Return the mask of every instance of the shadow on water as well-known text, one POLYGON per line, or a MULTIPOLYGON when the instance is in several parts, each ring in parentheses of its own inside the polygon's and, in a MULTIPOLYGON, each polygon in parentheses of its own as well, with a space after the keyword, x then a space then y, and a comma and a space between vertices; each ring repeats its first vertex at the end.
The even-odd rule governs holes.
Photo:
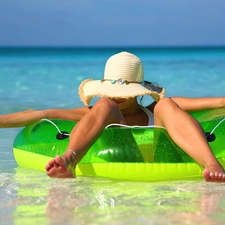
POLYGON ((225 216, 225 184, 207 183, 201 180, 189 181, 140 182, 111 180, 94 177, 79 177, 76 179, 51 179, 47 177, 42 172, 28 169, 16 168, 14 173, 1 174, 1 181, 0 186, 1 192, 0 217, 1 215, 0 224, 211 224, 224 224, 225 216))

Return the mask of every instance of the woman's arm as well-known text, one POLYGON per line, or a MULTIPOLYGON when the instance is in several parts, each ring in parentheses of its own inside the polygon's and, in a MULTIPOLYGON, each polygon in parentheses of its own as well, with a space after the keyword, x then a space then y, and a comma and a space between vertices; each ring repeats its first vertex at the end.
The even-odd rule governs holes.
POLYGON ((193 98, 175 97, 171 97, 172 100, 179 105, 179 107, 185 111, 190 112, 201 111, 199 110, 210 109, 221 108, 225 107, 225 97, 211 98, 193 98))
POLYGON ((0 115, 0 128, 21 127, 25 126, 33 122, 39 121, 40 120, 44 118, 51 119, 62 119, 69 120, 78 121, 91 109, 87 107, 82 107, 84 108, 68 109, 58 109, 36 110, 29 110, 21 112, 11 113, 13 114, 0 115))

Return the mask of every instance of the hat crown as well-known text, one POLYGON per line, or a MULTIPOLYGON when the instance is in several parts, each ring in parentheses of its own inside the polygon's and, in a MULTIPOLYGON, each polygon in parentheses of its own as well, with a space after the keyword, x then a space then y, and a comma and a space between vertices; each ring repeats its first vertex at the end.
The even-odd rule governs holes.
POLYGON ((110 57, 107 61, 105 67, 104 75, 104 79, 117 80, 121 78, 124 80, 131 82, 142 82, 144 78, 143 71, 143 67, 140 59, 136 56, 130 53, 126 52, 121 52, 110 57))

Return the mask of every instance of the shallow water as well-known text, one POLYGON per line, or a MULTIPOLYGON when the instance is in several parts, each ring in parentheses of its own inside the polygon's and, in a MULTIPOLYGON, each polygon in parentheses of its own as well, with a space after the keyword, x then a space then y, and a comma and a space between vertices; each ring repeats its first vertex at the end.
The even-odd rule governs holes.
MULTIPOLYGON (((111 224, 115 225, 130 224, 216 224, 224 224, 225 218, 225 184, 207 183, 201 180, 152 182, 132 182, 118 181, 93 177, 79 177, 75 179, 50 179, 42 172, 29 169, 18 168, 13 156, 12 148, 14 138, 21 128, 12 128, 10 129, 0 129, 0 224, 92 224, 111 224)), ((91 77, 101 79, 105 61, 108 57, 118 51, 118 49, 72 50, 58 50, 45 52, 32 49, 28 51, 11 49, 7 51, 0 49, 0 114, 10 113, 30 108, 37 109, 55 107, 66 108, 82 106, 77 94, 77 88, 81 80, 91 77)), ((144 49, 130 49, 143 60, 147 80, 156 81, 165 87, 167 95, 202 96, 219 96, 224 95, 225 82, 224 78, 225 70, 225 48, 221 49, 144 49)))
POLYGON ((47 178, 44 174, 38 171, 34 171, 20 168, 11 173, 1 173, 1 193, 4 194, 4 200, 1 204, 1 224, 114 224, 211 224, 224 224, 225 216, 225 185, 195 181, 145 182, 131 182, 108 180, 108 179, 80 177, 76 179, 70 179, 60 180, 47 178))

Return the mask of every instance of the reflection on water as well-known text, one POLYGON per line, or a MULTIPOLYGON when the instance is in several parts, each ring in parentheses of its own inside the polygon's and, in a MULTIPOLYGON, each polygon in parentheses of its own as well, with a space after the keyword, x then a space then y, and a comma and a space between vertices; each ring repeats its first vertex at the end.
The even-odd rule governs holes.
POLYGON ((27 169, 17 168, 14 173, 8 174, 8 176, 3 175, 0 184, 2 201, 0 205, 1 217, 0 224, 18 224, 118 224, 205 224, 224 224, 225 216, 225 184, 206 183, 200 180, 194 181, 145 182, 131 182, 119 181, 97 178, 78 177, 77 179, 51 179, 47 177, 41 171, 34 171, 27 169))

